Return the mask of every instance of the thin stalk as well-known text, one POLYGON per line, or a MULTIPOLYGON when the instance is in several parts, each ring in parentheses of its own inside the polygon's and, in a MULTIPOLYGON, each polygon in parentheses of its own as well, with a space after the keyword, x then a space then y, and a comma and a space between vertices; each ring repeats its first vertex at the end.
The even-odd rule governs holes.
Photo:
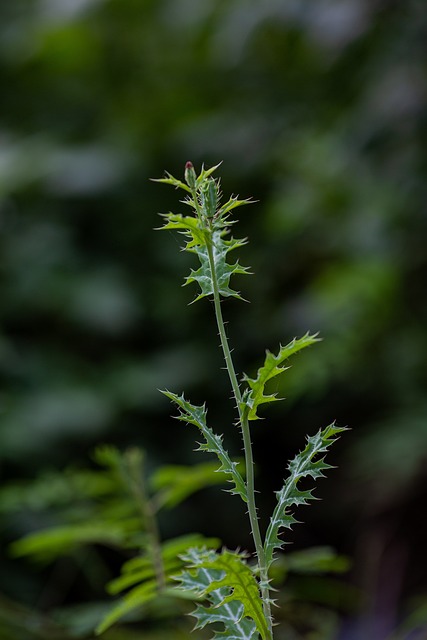
POLYGON ((152 503, 148 497, 145 485, 143 473, 141 471, 141 460, 139 456, 132 455, 132 450, 126 455, 130 481, 130 486, 135 499, 142 516, 144 524, 146 528, 150 546, 152 551, 153 566, 156 577, 157 584, 160 591, 166 587, 166 580, 164 566, 161 551, 161 544, 159 531, 156 517, 152 503))
POLYGON ((226 365, 238 411, 244 446, 248 503, 248 511, 251 527, 260 573, 262 598, 264 614, 267 621, 270 639, 273 639, 271 610, 269 601, 268 578, 268 573, 258 519, 255 499, 254 468, 252 446, 248 420, 243 414, 241 404, 242 398, 226 333, 222 312, 218 283, 215 266, 214 250, 212 242, 208 242, 207 246, 211 276, 212 280, 215 314, 222 348, 226 365))

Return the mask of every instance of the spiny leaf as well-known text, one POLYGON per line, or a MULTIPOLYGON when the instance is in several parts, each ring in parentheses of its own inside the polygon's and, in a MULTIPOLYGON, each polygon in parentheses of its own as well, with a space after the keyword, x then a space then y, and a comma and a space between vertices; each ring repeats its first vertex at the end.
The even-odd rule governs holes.
POLYGON ((243 409, 247 411, 247 416, 249 420, 254 420, 259 419, 257 412, 258 407, 262 404, 279 400, 275 394, 267 395, 264 394, 266 384, 271 379, 285 371, 287 367, 281 366, 287 359, 299 351, 319 341, 317 334, 313 335, 307 333, 301 338, 296 338, 285 346, 280 346, 279 352, 276 356, 267 350, 264 365, 258 369, 256 378, 250 378, 245 375, 244 379, 248 384, 250 389, 247 392, 244 397, 243 409))
MULTIPOLYGON (((190 187, 186 184, 176 178, 168 172, 166 171, 166 177, 158 179, 152 178, 151 181, 165 184, 169 184, 178 188, 184 189, 186 191, 191 193, 192 191, 190 187)), ((206 170, 202 164, 202 169, 199 175, 196 180, 196 190, 211 176, 222 163, 222 161, 216 165, 206 170)))
MULTIPOLYGON (((225 631, 216 631, 212 640, 259 640, 259 634, 255 622, 250 618, 244 616, 244 609, 242 604, 238 601, 234 601, 221 606, 219 603, 214 607, 206 608, 200 605, 196 609, 192 614, 198 621, 195 628, 203 628, 208 624, 223 623, 225 631)), ((224 594, 224 590, 222 589, 215 592, 219 600, 224 594)))
POLYGON ((216 558, 210 561, 204 562, 204 568, 223 571, 225 575, 210 584, 206 591, 208 593, 222 588, 230 590, 220 603, 222 605, 235 601, 242 602, 244 609, 244 616, 253 619, 257 628, 263 639, 267 637, 268 632, 267 623, 262 608, 262 602, 259 589, 258 584, 251 570, 244 560, 244 556, 235 552, 234 553, 224 550, 221 554, 217 554, 216 558))
POLYGON ((241 200, 234 196, 233 196, 219 209, 218 216, 222 218, 228 214, 232 209, 249 204, 255 203, 255 201, 250 198, 241 200))
POLYGON ((246 563, 242 555, 225 550, 220 554, 204 549, 190 549, 182 558, 186 563, 188 567, 178 578, 182 590, 192 592, 199 598, 206 598, 211 604, 210 608, 199 604, 192 615, 197 619, 196 629, 203 628, 208 624, 222 623, 224 627, 223 631, 215 633, 214 639, 241 640, 257 640, 260 632, 263 639, 267 630, 267 626, 263 613, 261 600, 257 582, 252 572, 246 563))
POLYGON ((217 538, 207 538, 200 534, 188 534, 167 541, 162 544, 162 556, 165 562, 174 557, 179 557, 190 548, 196 546, 202 546, 208 548, 216 549, 220 544, 220 540, 217 538))
POLYGON ((208 233, 198 218, 193 216, 183 216, 180 214, 169 213, 167 214, 161 214, 168 222, 162 227, 158 228, 158 230, 171 230, 182 231, 185 236, 189 238, 189 241, 185 247, 185 250, 189 250, 198 245, 205 246, 207 241, 206 233, 208 233))
POLYGON ((202 165, 202 169, 200 174, 197 179, 196 184, 196 188, 198 188, 202 185, 205 180, 211 176, 222 163, 223 162, 221 162, 216 165, 207 169, 204 168, 204 165, 202 165))
POLYGON ((173 176, 170 173, 166 172, 166 178, 155 179, 153 178, 152 177, 151 181, 165 184, 169 184, 178 188, 184 189, 186 191, 191 193, 191 191, 190 187, 183 182, 177 179, 173 176))
POLYGON ((227 254, 231 251, 246 244, 246 239, 233 239, 225 240, 224 237, 228 232, 222 228, 215 231, 207 228, 197 217, 186 216, 170 213, 163 216, 167 219, 167 223, 159 229, 164 230, 170 229, 180 231, 189 239, 184 249, 197 255, 200 262, 199 270, 191 270, 190 274, 186 279, 184 285, 197 281, 201 289, 201 293, 195 301, 213 294, 213 284, 208 252, 208 243, 212 243, 215 271, 220 295, 227 297, 231 296, 242 299, 239 293, 231 289, 229 285, 231 276, 235 274, 249 274, 248 267, 243 267, 237 262, 233 264, 227 263, 227 254))
MULTIPOLYGON (((219 165, 206 170, 202 166, 202 171, 193 184, 194 170, 191 164, 191 188, 169 174, 164 178, 156 181, 184 188, 189 194, 182 202, 193 209, 194 216, 184 216, 172 213, 162 214, 167 223, 160 229, 171 229, 182 233, 186 236, 187 240, 184 250, 195 253, 200 261, 200 268, 192 270, 185 283, 197 282, 201 290, 195 301, 208 296, 214 295, 214 287, 213 280, 217 280, 219 296, 242 299, 239 293, 230 287, 230 279, 233 274, 249 274, 248 268, 242 266, 237 262, 229 264, 227 260, 228 251, 246 244, 246 240, 225 240, 224 236, 228 235, 228 228, 236 221, 231 219, 229 214, 233 209, 252 202, 250 199, 240 200, 233 195, 224 205, 220 206, 220 195, 219 180, 210 177, 219 165), (210 263, 213 255, 213 264, 210 263)), ((190 175, 186 173, 187 183, 190 175)))
POLYGON ((199 450, 201 450, 216 454, 221 464, 217 471, 226 474, 233 485, 229 492, 233 494, 239 494, 244 501, 247 502, 247 492, 246 485, 242 477, 237 468, 237 463, 230 458, 222 443, 222 436, 216 434, 206 425, 206 416, 207 412, 204 405, 199 406, 193 405, 185 399, 183 395, 179 396, 171 392, 165 391, 161 392, 178 406, 180 413, 177 419, 195 425, 201 432, 205 439, 205 443, 199 445, 199 450))
POLYGON ((333 467, 324 462, 324 456, 315 460, 317 456, 327 452, 329 446, 336 441, 338 434, 346 430, 332 424, 307 439, 307 444, 304 450, 298 454, 288 465, 289 475, 280 491, 276 492, 277 502, 267 531, 264 545, 267 565, 269 567, 273 560, 274 551, 282 547, 284 542, 279 539, 279 533, 281 528, 291 528, 297 521, 289 511, 290 507, 308 504, 309 500, 315 499, 311 490, 300 491, 297 485, 299 480, 308 476, 315 480, 324 476, 323 471, 333 467))
MULTIPOLYGON (((245 240, 235 240, 225 241, 220 232, 215 232, 213 238, 213 244, 214 266, 218 284, 219 294, 224 297, 233 297, 242 299, 239 293, 230 288, 230 279, 233 274, 249 274, 248 267, 242 267, 237 261, 233 264, 227 263, 226 257, 228 252, 237 247, 245 244, 245 240)), ((214 288, 207 246, 194 246, 193 252, 197 254, 201 265, 197 271, 191 270, 190 276, 187 277, 184 284, 187 285, 192 282, 197 282, 201 288, 201 293, 194 301, 214 294, 214 288)))

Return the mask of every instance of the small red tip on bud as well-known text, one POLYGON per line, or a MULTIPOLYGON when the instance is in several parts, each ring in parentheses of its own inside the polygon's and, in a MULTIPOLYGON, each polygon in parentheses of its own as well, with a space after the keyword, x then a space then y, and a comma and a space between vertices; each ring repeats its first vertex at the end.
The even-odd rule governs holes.
POLYGON ((189 161, 187 161, 185 165, 185 178, 186 182, 191 189, 195 189, 196 187, 196 183, 197 179, 193 164, 189 161))

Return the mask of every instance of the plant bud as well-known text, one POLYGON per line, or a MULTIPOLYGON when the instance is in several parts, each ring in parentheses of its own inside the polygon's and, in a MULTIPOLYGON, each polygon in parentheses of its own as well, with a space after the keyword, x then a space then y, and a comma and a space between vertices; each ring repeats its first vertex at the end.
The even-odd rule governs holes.
POLYGON ((185 180, 187 184, 191 189, 195 189, 196 185, 196 174, 192 162, 188 161, 187 161, 185 165, 185 180))
POLYGON ((207 217, 210 218, 214 217, 216 211, 218 199, 218 187, 214 179, 211 178, 203 185, 201 193, 202 199, 202 203, 207 217))

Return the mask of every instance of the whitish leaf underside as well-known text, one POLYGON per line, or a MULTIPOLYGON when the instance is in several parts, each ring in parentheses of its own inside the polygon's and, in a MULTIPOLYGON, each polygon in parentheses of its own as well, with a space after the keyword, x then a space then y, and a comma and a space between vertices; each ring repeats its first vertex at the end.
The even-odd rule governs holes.
MULTIPOLYGON (((239 293, 230 288, 230 279, 233 274, 247 274, 249 271, 247 267, 243 267, 237 262, 230 264, 227 261, 227 254, 232 250, 245 244, 245 241, 232 239, 228 241, 223 239, 224 232, 213 232, 212 242, 215 272, 220 296, 226 297, 233 297, 242 299, 239 293)), ((207 246, 195 245, 192 251, 197 254, 201 266, 197 271, 191 270, 190 276, 186 277, 185 286, 196 281, 199 285, 202 292, 196 297, 195 301, 207 296, 213 296, 214 292, 214 288, 207 246)))
MULTIPOLYGON (((240 265, 237 261, 231 265, 227 261, 227 254, 231 251, 246 244, 246 240, 230 238, 228 241, 224 238, 229 234, 225 224, 218 221, 212 223, 217 229, 206 227, 197 217, 185 216, 178 214, 169 213, 164 216, 168 222, 161 228, 175 230, 182 233, 188 239, 184 249, 197 255, 201 266, 196 270, 191 270, 190 274, 185 280, 184 286, 197 281, 201 291, 194 301, 214 294, 214 288, 208 252, 208 245, 212 247, 215 273, 217 281, 219 293, 222 297, 233 297, 242 299, 239 293, 230 287, 230 279, 233 274, 249 274, 249 269, 240 265)), ((226 209, 227 213, 232 208, 249 202, 232 199, 221 210, 226 209)))
POLYGON ((262 604, 257 582, 251 570, 240 554, 224 550, 220 554, 206 549, 190 549, 183 558, 188 567, 178 578, 181 588, 195 593, 198 597, 205 597, 212 606, 206 607, 200 603, 192 614, 197 620, 196 629, 204 628, 209 624, 221 623, 223 627, 221 631, 215 631, 214 640, 257 640, 266 637, 267 628, 262 609, 262 604))

